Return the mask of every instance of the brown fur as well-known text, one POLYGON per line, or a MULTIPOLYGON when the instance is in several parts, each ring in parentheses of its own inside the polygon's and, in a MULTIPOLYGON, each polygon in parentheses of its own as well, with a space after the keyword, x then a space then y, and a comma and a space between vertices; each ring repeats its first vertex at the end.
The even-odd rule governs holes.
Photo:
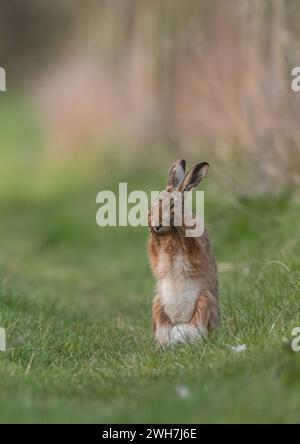
MULTIPOLYGON (((151 231, 149 241, 149 255, 152 271, 155 277, 159 278, 163 277, 167 268, 171 265, 179 251, 184 252, 191 266, 190 270, 186 272, 186 276, 197 276, 202 282, 205 281, 207 290, 201 292, 197 301, 194 314, 191 320, 192 325, 200 324, 209 328, 210 332, 216 328, 219 322, 218 288, 217 269, 208 233, 206 229, 200 238, 191 238, 185 237, 181 230, 175 229, 172 233, 160 236, 151 231), (163 270, 158 268, 158 255, 162 249, 170 261, 163 270)), ((161 323, 161 320, 169 319, 166 314, 162 315, 163 307, 158 296, 154 299, 153 312, 153 324, 161 323), (156 311, 159 306, 159 316, 155 316, 156 311)))
POLYGON ((198 298, 195 306, 195 310, 192 318, 191 323, 196 326, 202 325, 206 328, 211 332, 216 328, 219 322, 219 311, 218 306, 215 302, 215 299, 212 293, 208 291, 205 291, 200 294, 198 298))
POLYGON ((153 327, 154 333, 156 330, 156 326, 159 325, 163 326, 164 325, 170 325, 172 324, 169 318, 165 312, 164 309, 163 305, 161 303, 160 298, 158 298, 154 300, 153 305, 153 327))
MULTIPOLYGON (((196 300, 193 312, 189 322, 196 327, 200 326, 205 328, 211 332, 216 328, 219 322, 218 284, 216 263, 214 257, 210 239, 206 228, 201 237, 185 237, 184 231, 185 227, 176 227, 172 226, 165 234, 159 234, 151 226, 148 247, 151 268, 154 275, 158 282, 163 279, 171 273, 178 273, 187 280, 191 279, 193 283, 199 281, 199 295, 196 300), (180 261, 175 261, 180 257, 180 261)), ((160 288, 158 284, 157 292, 153 305, 153 320, 154 332, 160 326, 173 325, 177 322, 185 322, 179 318, 173 322, 166 313, 161 299, 160 288)), ((195 181, 195 173, 188 172, 191 178, 195 181)), ((186 175, 183 181, 189 183, 186 175)), ((173 166, 170 174, 174 174, 174 166, 173 166)), ((168 183, 168 188, 170 188, 170 177, 168 183)), ((178 165, 178 161, 173 165, 178 165)))

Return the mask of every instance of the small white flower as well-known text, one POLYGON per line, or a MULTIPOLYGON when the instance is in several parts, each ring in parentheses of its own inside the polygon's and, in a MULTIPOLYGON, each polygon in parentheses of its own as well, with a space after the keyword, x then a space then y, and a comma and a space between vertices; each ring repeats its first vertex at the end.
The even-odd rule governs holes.
POLYGON ((290 342, 288 338, 286 337, 282 337, 281 340, 285 345, 288 345, 290 342))
POLYGON ((179 385, 177 386, 176 387, 176 392, 178 395, 180 397, 184 399, 188 398, 191 394, 189 388, 183 385, 179 385))
POLYGON ((246 344, 240 344, 236 346, 231 346, 231 350, 236 353, 239 353, 246 350, 247 348, 246 344))

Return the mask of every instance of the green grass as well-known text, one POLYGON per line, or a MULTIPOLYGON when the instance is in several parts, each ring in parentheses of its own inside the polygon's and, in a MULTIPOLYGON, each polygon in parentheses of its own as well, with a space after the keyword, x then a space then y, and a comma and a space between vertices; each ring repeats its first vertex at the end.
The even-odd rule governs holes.
MULTIPOLYGON (((231 263, 231 271, 220 272, 221 327, 214 336, 202 343, 159 350, 155 347, 151 330, 151 305, 153 294, 153 279, 149 269, 146 252, 147 229, 141 228, 98 228, 95 222, 97 192, 103 189, 114 189, 119 181, 128 181, 130 189, 138 188, 147 190, 163 186, 163 177, 160 173, 134 167, 98 175, 93 164, 91 176, 61 176, 59 181, 48 176, 49 186, 37 193, 39 184, 31 170, 25 170, 19 160, 16 174, 12 169, 1 178, 1 185, 10 177, 10 187, 2 187, 0 206, 0 325, 6 329, 8 350, 0 353, 0 422, 284 422, 299 422, 300 402, 300 353, 294 353, 282 341, 283 335, 290 340, 293 327, 300 326, 299 217, 299 202, 289 193, 277 199, 266 196, 250 199, 238 199, 220 195, 210 181, 206 181, 206 220, 214 241, 218 263, 231 263), (245 352, 234 353, 230 347, 239 344, 247 344, 245 352), (188 389, 188 397, 180 397, 180 385, 188 389)), ((11 146, 15 156, 19 139, 5 133, 3 125, 2 142, 11 146)), ((1 154, 11 169, 13 155, 6 149, 1 154)), ((39 139, 32 129, 32 160, 39 139)), ((15 119, 16 131, 22 123, 22 117, 15 119)))

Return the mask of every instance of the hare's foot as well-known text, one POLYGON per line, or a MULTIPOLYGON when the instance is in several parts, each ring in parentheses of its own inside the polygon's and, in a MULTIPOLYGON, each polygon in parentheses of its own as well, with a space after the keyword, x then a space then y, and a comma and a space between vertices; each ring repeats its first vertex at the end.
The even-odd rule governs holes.
POLYGON ((180 323, 182 324, 177 324, 173 326, 170 332, 170 344, 179 343, 193 342, 199 340, 200 340, 207 335, 207 331, 205 327, 199 326, 195 326, 188 323, 180 323))
POLYGON ((161 346, 165 346, 170 344, 170 332, 172 328, 172 326, 167 324, 168 325, 158 325, 155 332, 155 337, 157 344, 161 346))

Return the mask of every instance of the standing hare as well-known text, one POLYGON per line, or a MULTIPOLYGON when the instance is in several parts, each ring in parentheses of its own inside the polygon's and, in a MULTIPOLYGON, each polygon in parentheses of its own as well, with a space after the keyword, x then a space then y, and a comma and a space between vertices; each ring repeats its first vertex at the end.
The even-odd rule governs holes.
POLYGON ((185 221, 179 226, 173 222, 179 217, 184 221, 184 202, 185 192, 191 190, 197 186, 205 176, 209 165, 205 162, 198 164, 185 174, 185 160, 178 160, 171 166, 167 187, 153 202, 149 214, 149 229, 150 233, 149 246, 149 254, 151 267, 156 280, 156 294, 153 304, 153 324, 155 336, 157 343, 162 346, 179 342, 185 342, 198 340, 216 328, 219 322, 218 282, 216 265, 208 233, 205 228, 200 236, 194 237, 186 237, 185 232, 186 227, 185 221), (182 199, 183 204, 173 205, 179 195, 182 199))

